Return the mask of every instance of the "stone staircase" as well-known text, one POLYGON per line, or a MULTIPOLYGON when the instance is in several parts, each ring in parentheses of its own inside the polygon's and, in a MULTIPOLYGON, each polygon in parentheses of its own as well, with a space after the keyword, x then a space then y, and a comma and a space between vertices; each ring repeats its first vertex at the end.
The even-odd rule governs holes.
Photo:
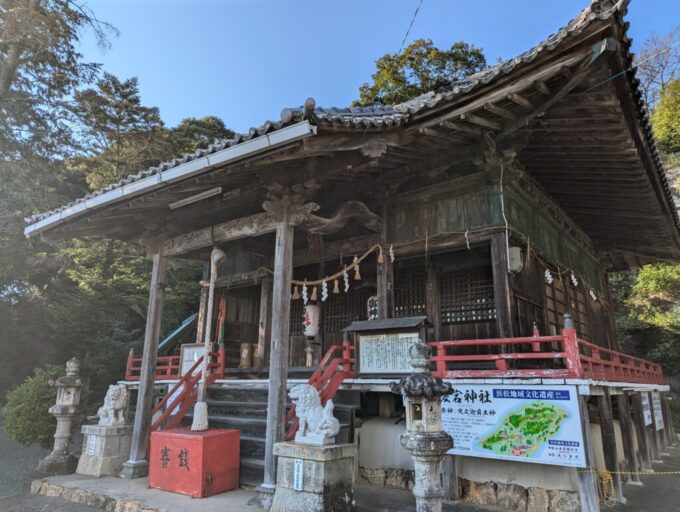
MULTIPOLYGON (((266 387, 256 387, 240 388, 215 385, 208 389, 207 399, 209 414, 209 427, 214 428, 237 429, 241 432, 240 454, 241 458, 240 479, 242 485, 255 486, 262 484, 264 473, 264 461, 267 401, 268 391, 266 387)), ((355 411, 360 407, 360 395, 359 391, 338 390, 333 400, 335 405, 334 414, 340 421, 341 429, 337 439, 338 443, 353 442, 353 435, 355 411)), ((191 425, 191 410, 182 421, 186 425, 191 425)))

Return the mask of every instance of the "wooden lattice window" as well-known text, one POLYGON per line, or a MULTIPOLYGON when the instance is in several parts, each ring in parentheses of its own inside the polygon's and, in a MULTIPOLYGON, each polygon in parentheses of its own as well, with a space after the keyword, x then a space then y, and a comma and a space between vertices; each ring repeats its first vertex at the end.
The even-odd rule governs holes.
POLYGON ((438 274, 438 283, 440 298, 442 324, 450 324, 491 321, 496 319, 496 311, 493 290, 493 278, 491 269, 484 268, 470 270, 446 272, 438 274))
POLYGON ((394 289, 395 317, 400 317, 421 316, 426 315, 426 272, 424 267, 408 267, 400 269, 396 273, 394 281, 394 289))
POLYGON ((340 332, 352 322, 356 320, 365 320, 367 317, 367 302, 369 297, 375 294, 375 289, 369 287, 351 290, 347 293, 342 292, 339 294, 330 294, 328 299, 323 306, 323 315, 324 329, 326 333, 335 333, 340 332))
POLYGON ((299 299, 300 300, 292 300, 290 310, 290 334, 291 336, 303 334, 303 319, 304 305, 303 300, 299 299))
POLYGON ((515 299, 516 315, 515 319, 516 333, 517 336, 532 336, 534 324, 538 327, 540 333, 545 335, 544 320, 544 310, 542 306, 529 298, 523 297, 515 293, 515 299))
POLYGON ((545 283, 547 320, 548 325, 549 335, 556 335, 560 333, 564 324, 564 315, 568 310, 568 300, 567 293, 565 288, 566 284, 565 280, 566 276, 561 277, 555 276, 552 283, 545 283))
POLYGON ((588 340, 590 339, 590 325, 588 307, 588 298, 585 289, 580 286, 576 287, 570 286, 570 300, 571 306, 570 310, 575 328, 579 337, 588 340))

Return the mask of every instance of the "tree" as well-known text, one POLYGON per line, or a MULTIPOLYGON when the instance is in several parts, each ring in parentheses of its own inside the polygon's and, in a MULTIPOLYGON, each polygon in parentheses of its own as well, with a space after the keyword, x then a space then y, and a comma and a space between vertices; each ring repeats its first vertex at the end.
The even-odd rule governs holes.
POLYGON ((647 104, 650 109, 654 108, 662 92, 669 83, 680 78, 680 46, 676 45, 680 37, 680 27, 675 27, 665 34, 661 35, 654 33, 644 42, 641 49, 636 56, 635 61, 637 68, 637 76, 641 81, 640 85, 647 104))
POLYGON ((481 49, 461 41, 455 43, 447 50, 442 50, 435 47, 430 39, 417 39, 410 44, 399 54, 387 54, 376 60, 376 70, 372 76, 372 83, 365 83, 359 88, 360 96, 354 105, 367 106, 378 104, 386 105, 399 103, 434 89, 441 84, 458 80, 482 70, 486 67, 486 59, 481 49))
POLYGON ((652 119, 653 132, 660 149, 666 153, 675 153, 680 151, 680 81, 676 80, 666 84, 664 89, 660 93, 659 100, 652 114, 652 119))

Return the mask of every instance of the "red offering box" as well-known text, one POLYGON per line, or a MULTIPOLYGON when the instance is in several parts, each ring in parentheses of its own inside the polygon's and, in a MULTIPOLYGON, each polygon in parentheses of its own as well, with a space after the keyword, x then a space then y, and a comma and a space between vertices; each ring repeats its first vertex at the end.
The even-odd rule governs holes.
POLYGON ((239 430, 213 429, 201 432, 193 432, 188 428, 151 432, 149 463, 149 487, 189 495, 193 497, 204 497, 239 488, 240 434, 239 430))

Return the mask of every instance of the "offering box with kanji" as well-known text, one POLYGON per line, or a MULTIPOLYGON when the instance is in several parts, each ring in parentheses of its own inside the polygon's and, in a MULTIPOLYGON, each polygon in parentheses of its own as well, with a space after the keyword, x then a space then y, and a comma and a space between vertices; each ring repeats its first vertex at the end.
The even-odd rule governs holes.
POLYGON ((188 428, 152 432, 150 441, 149 468, 149 487, 184 494, 194 497, 206 497, 234 489, 239 487, 240 435, 239 430, 213 429, 201 432, 193 432, 188 428))

